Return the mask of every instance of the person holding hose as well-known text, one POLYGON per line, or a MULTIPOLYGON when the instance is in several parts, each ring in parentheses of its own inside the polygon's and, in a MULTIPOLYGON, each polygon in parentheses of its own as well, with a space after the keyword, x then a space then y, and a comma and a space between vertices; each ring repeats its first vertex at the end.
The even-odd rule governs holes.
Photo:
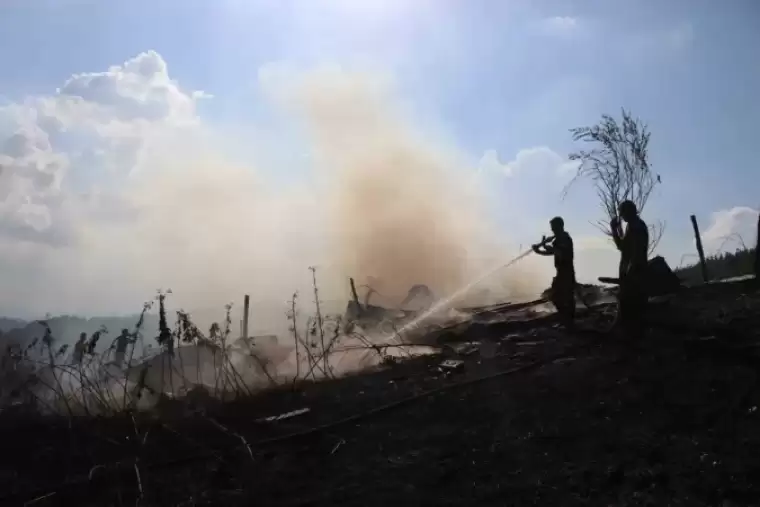
POLYGON ((648 299, 646 287, 646 277, 648 265, 649 234, 647 225, 640 217, 635 203, 629 200, 624 200, 619 207, 619 216, 628 224, 624 233, 621 224, 617 216, 611 220, 610 226, 614 242, 621 254, 619 273, 620 285, 619 308, 619 321, 628 335, 639 335, 643 332, 646 307, 648 299))
POLYGON ((553 236, 549 238, 544 237, 541 243, 532 245, 532 249, 536 254, 546 256, 553 256, 556 272, 551 288, 551 300, 556 308, 562 322, 568 330, 574 328, 575 311, 575 289, 576 283, 574 265, 574 250, 572 238, 564 228, 564 220, 560 217, 556 217, 549 221, 553 236))

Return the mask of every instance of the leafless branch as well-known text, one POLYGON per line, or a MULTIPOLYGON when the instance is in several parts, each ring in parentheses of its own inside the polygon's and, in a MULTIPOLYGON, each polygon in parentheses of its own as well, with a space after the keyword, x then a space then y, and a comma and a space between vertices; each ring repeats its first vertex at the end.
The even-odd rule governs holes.
MULTIPOLYGON (((581 150, 570 155, 570 160, 579 162, 577 173, 563 190, 563 198, 567 196, 571 187, 581 180, 586 179, 592 181, 604 218, 597 223, 597 227, 608 236, 613 235, 608 223, 617 216, 620 203, 625 200, 633 201, 641 213, 656 185, 660 183, 660 176, 652 173, 648 158, 648 147, 650 136, 647 126, 623 109, 621 122, 608 115, 603 115, 599 123, 592 126, 574 128, 570 130, 574 141, 580 141, 596 145, 592 150, 581 150)), ((650 225, 650 255, 655 249, 664 234, 664 223, 658 222, 650 225)))

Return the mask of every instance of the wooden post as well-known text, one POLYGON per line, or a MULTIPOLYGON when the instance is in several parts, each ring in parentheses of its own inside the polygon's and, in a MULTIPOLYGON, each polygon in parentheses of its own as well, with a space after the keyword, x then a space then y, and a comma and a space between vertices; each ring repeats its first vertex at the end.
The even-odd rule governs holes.
POLYGON ((699 257, 701 268, 703 280, 706 284, 709 280, 709 277, 706 264, 701 238, 697 222, 695 215, 691 215, 691 221, 693 226, 695 237, 697 250, 699 257))
POLYGON ((250 300, 249 295, 246 294, 244 297, 244 308, 243 323, 243 327, 242 338, 248 338, 249 316, 249 304, 250 300))
POLYGON ((755 250, 754 269, 755 276, 756 280, 760 281, 760 212, 758 215, 757 230, 757 234, 755 250))
POLYGON ((358 317, 362 317, 363 309, 359 301, 358 295, 356 290, 354 278, 350 278, 350 284, 352 295, 353 300, 355 305, 358 317))

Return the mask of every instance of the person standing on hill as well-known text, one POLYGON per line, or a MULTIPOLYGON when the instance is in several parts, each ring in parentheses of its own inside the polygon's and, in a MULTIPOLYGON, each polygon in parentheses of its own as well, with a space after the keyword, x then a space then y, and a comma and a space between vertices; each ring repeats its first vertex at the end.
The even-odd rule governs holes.
POLYGON ((610 224, 614 242, 621 254, 619 273, 620 283, 620 300, 619 315, 620 323, 628 333, 639 334, 643 331, 645 314, 647 302, 646 276, 648 264, 649 233, 647 225, 640 217, 636 206, 630 199, 621 203, 619 207, 619 216, 628 224, 624 233, 620 221, 614 217, 610 224))
POLYGON ((550 222, 551 229, 554 235, 552 240, 545 240, 532 246, 533 251, 540 255, 553 256, 556 272, 551 288, 551 299, 564 325, 569 329, 573 328, 575 315, 575 290, 576 282, 574 266, 574 251, 573 240, 564 228, 564 220, 560 217, 555 217, 550 222))
POLYGON ((131 337, 128 329, 123 329, 120 336, 117 337, 115 347, 114 360, 114 364, 120 367, 122 366, 125 358, 127 348, 129 344, 134 342, 135 340, 131 337))
POLYGON ((87 333, 82 332, 77 342, 75 343, 73 355, 73 363, 78 366, 82 363, 86 349, 87 333))

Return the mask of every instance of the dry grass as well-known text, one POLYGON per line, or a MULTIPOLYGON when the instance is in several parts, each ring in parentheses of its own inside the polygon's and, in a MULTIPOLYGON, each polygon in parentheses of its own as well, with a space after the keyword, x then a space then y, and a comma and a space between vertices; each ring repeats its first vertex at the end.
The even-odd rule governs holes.
MULTIPOLYGON (((392 361, 389 349, 411 357, 399 335, 390 343, 376 343, 363 334, 363 327, 371 331, 377 323, 361 320, 348 322, 341 316, 323 315, 317 303, 315 316, 301 320, 297 294, 293 295, 287 315, 295 357, 278 366, 267 356, 266 345, 246 341, 244 348, 231 332, 231 304, 225 305, 225 316, 221 324, 213 323, 206 334, 194 323, 188 312, 177 311, 174 327, 169 326, 165 302, 171 291, 159 291, 155 300, 145 304, 135 326, 129 332, 124 368, 113 365, 117 336, 103 351, 97 352, 97 345, 109 337, 109 329, 102 328, 87 338, 79 361, 70 356, 68 343, 60 346, 45 321, 40 322, 45 330, 44 336, 34 339, 24 347, 8 347, 0 371, 7 372, 2 386, 6 396, 13 394, 15 411, 33 411, 69 416, 115 416, 161 405, 177 405, 182 399, 193 405, 202 400, 227 400, 250 397, 258 390, 282 385, 294 388, 302 382, 334 378, 343 372, 344 365, 333 359, 341 354, 356 352, 365 354, 370 365, 392 361), (155 347, 146 343, 143 327, 146 315, 157 302, 159 316, 159 329, 155 347)), ((318 302, 318 292, 315 279, 315 297, 318 302)), ((353 369, 361 369, 361 363, 353 369)))

